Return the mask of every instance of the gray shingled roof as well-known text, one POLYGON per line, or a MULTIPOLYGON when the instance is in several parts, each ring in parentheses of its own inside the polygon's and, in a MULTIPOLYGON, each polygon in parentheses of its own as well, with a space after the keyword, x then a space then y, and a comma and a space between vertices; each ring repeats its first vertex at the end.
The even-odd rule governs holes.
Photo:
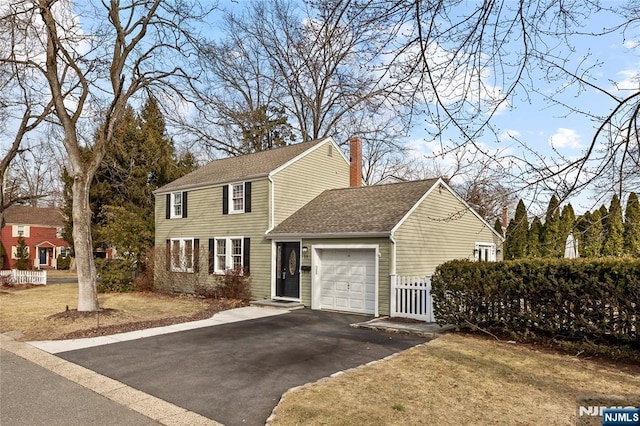
POLYGON ((4 219, 6 224, 25 225, 36 225, 52 227, 62 227, 65 223, 65 219, 61 211, 55 208, 42 208, 18 205, 13 205, 4 210, 4 219))
POLYGON ((156 193, 160 193, 203 186, 248 179, 265 176, 282 165, 314 146, 327 139, 325 138, 287 146, 266 151, 234 157, 216 160, 154 191, 156 193))
POLYGON ((436 179, 352 188, 337 189, 325 191, 277 226, 269 235, 273 236, 298 234, 302 235, 343 234, 384 234, 389 233, 430 188, 439 180, 436 179))

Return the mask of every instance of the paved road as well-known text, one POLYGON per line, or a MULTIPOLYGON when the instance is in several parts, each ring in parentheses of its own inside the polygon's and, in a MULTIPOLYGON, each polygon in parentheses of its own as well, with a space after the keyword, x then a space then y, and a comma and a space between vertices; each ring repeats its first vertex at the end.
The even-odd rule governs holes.
POLYGON ((365 317, 304 309, 278 316, 211 327, 62 353, 57 355, 167 401, 228 425, 263 425, 284 392, 290 388, 314 381, 339 371, 355 367, 422 343, 427 339, 406 335, 382 333, 348 327, 350 323, 364 321, 365 317))
POLYGON ((0 425, 46 425, 50 426, 89 425, 158 425, 158 423, 105 397, 7 351, 0 350, 0 425))

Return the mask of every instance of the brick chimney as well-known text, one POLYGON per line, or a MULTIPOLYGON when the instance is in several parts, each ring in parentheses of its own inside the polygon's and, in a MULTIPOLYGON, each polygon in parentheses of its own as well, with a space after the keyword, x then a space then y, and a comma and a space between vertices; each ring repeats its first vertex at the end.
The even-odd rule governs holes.
POLYGON ((506 230, 508 226, 508 210, 507 206, 504 206, 502 212, 502 222, 503 232, 507 233, 506 232, 506 230))
POLYGON ((350 145, 350 187, 358 187, 362 185, 362 146, 360 138, 354 136, 349 139, 350 145))

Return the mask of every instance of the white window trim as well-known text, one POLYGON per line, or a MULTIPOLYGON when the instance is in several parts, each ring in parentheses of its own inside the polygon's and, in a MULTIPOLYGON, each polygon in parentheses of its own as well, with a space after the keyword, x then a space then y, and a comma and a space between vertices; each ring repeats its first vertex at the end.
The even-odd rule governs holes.
POLYGON ((170 254, 169 258, 170 264, 170 271, 175 272, 194 272, 194 253, 195 249, 194 242, 194 238, 174 238, 170 240, 170 248, 169 246, 170 254), (179 258, 180 265, 174 265, 174 258, 173 253, 174 241, 179 241, 180 259, 179 258), (191 254, 191 268, 186 267, 187 263, 186 248, 186 242, 190 240, 192 249, 191 254))
POLYGON ((183 192, 173 192, 175 193, 171 193, 170 200, 171 205, 170 206, 170 217, 171 219, 182 218, 183 216, 184 201, 183 192), (175 206, 176 208, 176 203, 175 201, 178 194, 180 195, 180 213, 176 215, 175 206))
POLYGON ((480 255, 481 251, 485 250, 485 253, 488 253, 489 257, 486 261, 493 262, 497 261, 496 252, 496 243, 480 242, 476 242, 474 249, 474 261, 480 261, 480 255))
POLYGON ((29 238, 30 236, 30 226, 28 225, 13 225, 12 228, 12 237, 20 237, 29 238), (22 235, 20 235, 19 230, 21 227, 22 229, 22 235))
POLYGON ((229 214, 237 214, 244 213, 246 204, 245 182, 236 182, 228 185, 228 210, 229 214), (234 206, 233 190, 234 186, 242 186, 242 209, 235 209, 234 206))
POLYGON ((244 237, 240 236, 233 236, 229 237, 219 237, 214 238, 214 274, 223 274, 227 271, 233 269, 232 241, 233 240, 240 240, 241 248, 240 259, 241 267, 244 268, 244 237), (222 240, 226 241, 225 242, 225 269, 221 270, 218 266, 218 241, 222 240))

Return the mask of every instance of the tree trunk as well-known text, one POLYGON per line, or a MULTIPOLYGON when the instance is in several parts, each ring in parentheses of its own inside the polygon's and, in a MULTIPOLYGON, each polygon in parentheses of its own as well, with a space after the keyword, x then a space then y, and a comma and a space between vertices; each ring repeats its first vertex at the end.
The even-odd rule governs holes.
POLYGON ((78 311, 96 311, 99 307, 97 298, 96 283, 97 276, 93 256, 93 248, 91 232, 91 213, 89 201, 89 197, 90 179, 87 172, 75 175, 73 185, 73 236, 78 282, 78 311))

